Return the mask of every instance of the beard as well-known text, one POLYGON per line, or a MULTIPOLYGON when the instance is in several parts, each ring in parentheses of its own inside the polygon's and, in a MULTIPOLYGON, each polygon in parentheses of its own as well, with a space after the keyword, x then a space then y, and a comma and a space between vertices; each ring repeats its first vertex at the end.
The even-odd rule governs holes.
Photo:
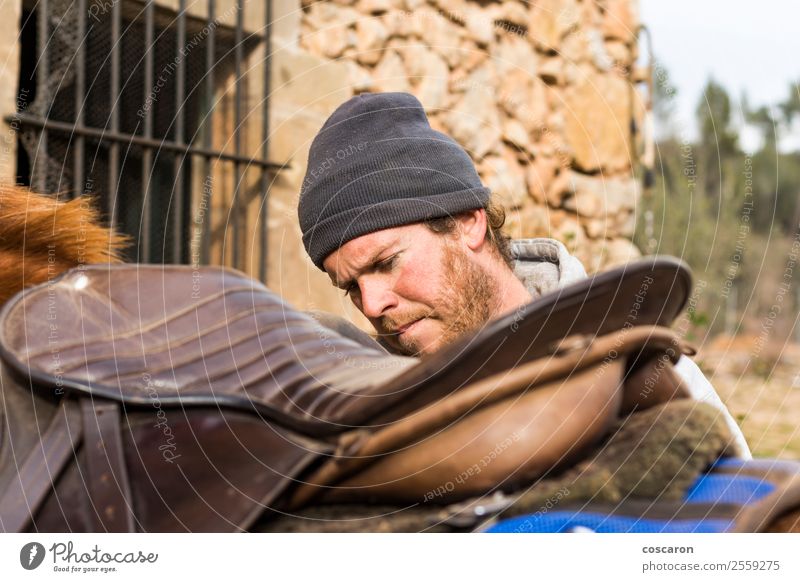
POLYGON ((404 355, 418 356, 434 352, 450 343, 466 333, 475 331, 483 327, 492 317, 496 310, 497 298, 497 284, 484 268, 470 260, 464 251, 449 243, 445 243, 442 259, 441 278, 437 285, 442 292, 434 308, 421 308, 400 317, 382 316, 378 323, 378 331, 391 346, 404 355), (439 338, 432 344, 424 344, 419 338, 398 336, 397 330, 413 322, 424 318, 440 321, 444 328, 439 338))

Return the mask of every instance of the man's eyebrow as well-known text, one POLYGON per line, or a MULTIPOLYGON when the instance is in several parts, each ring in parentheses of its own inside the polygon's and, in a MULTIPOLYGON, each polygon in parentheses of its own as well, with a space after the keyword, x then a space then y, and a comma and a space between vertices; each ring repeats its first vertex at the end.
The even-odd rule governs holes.
POLYGON ((334 285, 342 289, 347 289, 359 275, 367 271, 373 270, 382 259, 378 258, 389 249, 393 245, 388 245, 378 249, 365 263, 363 267, 357 268, 355 277, 352 277, 342 281, 338 281, 334 274, 331 278, 333 279, 334 285))

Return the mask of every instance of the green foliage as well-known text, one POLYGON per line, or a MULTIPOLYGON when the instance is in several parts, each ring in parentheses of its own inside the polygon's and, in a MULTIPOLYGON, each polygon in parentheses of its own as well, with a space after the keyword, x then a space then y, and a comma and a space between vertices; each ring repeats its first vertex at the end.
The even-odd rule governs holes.
MULTIPOLYGON (((729 302, 741 312, 746 308, 756 311, 765 307, 756 297, 756 290, 780 279, 788 245, 800 222, 800 152, 780 153, 777 144, 795 118, 800 116, 800 94, 797 86, 792 86, 787 100, 774 106, 751 109, 743 97, 741 105, 744 119, 761 133, 762 147, 750 156, 741 150, 738 128, 732 113, 736 108, 724 87, 710 78, 695 111, 699 137, 695 142, 680 141, 673 132, 657 144, 656 183, 642 201, 640 213, 652 213, 651 233, 645 216, 637 220, 636 244, 649 252, 679 256, 693 268, 695 279, 707 282, 697 309, 689 315, 693 329, 706 328, 713 332, 722 331, 729 302), (648 248, 651 238, 657 242, 655 248, 648 248)), ((656 84, 654 107, 658 123, 670 125, 673 113, 671 99, 675 95, 656 84)), ((662 79, 668 79, 666 72, 661 71, 662 79)))
POLYGON ((783 115, 783 121, 786 126, 790 126, 795 116, 800 116, 800 81, 799 81, 789 86, 789 94, 787 100, 778 105, 783 115))
POLYGON ((754 209, 754 227, 757 232, 768 234, 772 231, 789 234, 797 226, 800 194, 800 154, 780 154, 773 143, 761 149, 753 157, 753 189, 755 198, 754 209))
POLYGON ((656 120, 662 127, 669 128, 671 125, 671 121, 675 114, 676 102, 675 98, 678 93, 678 89, 673 84, 668 71, 659 64, 654 73, 654 83, 653 110, 656 120))
POLYGON ((726 90, 712 79, 708 79, 703 94, 696 109, 697 122, 700 135, 700 141, 699 145, 716 152, 722 158, 735 154, 738 150, 738 134, 734 127, 731 112, 731 100, 726 90))
POLYGON ((690 310, 688 314, 690 323, 695 326, 704 327, 708 325, 710 319, 707 313, 699 313, 694 310, 690 310))

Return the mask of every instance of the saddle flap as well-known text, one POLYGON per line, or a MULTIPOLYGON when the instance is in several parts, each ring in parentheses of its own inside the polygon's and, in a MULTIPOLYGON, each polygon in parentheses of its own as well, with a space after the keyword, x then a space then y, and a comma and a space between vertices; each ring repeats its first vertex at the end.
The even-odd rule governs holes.
POLYGON ((679 314, 689 295, 690 275, 684 264, 674 259, 660 258, 634 263, 580 282, 543 297, 421 361, 388 355, 380 349, 364 346, 320 325, 311 317, 295 310, 258 282, 238 272, 219 267, 144 265, 97 265, 75 269, 48 283, 23 291, 6 304, 0 316, 0 357, 18 374, 29 377, 40 389, 58 392, 64 390, 110 398, 134 406, 150 406, 154 398, 163 406, 221 406, 254 412, 303 434, 325 437, 357 428, 378 428, 471 383, 546 355, 555 340, 577 334, 601 335, 626 325, 669 324, 679 314))
POLYGON ((250 411, 305 434, 326 435, 351 428, 319 413, 317 402, 331 391, 350 399, 391 377, 417 361, 387 355, 382 349, 366 347, 326 329, 309 316, 291 308, 261 284, 240 273, 223 268, 205 267, 197 271, 185 266, 129 265, 97 265, 71 271, 48 284, 28 289, 11 300, 0 315, 0 356, 18 375, 29 376, 34 387, 59 394, 68 391, 122 401, 131 406, 151 406, 156 399, 163 406, 221 406, 250 411))
MULTIPOLYGON (((691 273, 686 263, 671 257, 652 257, 611 270, 562 288, 533 301, 513 313, 492 322, 474 334, 465 336, 431 356, 423 358, 419 365, 410 368, 387 384, 376 389, 372 394, 405 395, 390 408, 384 407, 383 413, 374 408, 375 424, 394 421, 425 405, 470 384, 551 354, 556 344, 565 338, 578 336, 597 337, 616 331, 642 326, 669 327, 685 307, 691 292, 691 273), (414 389, 421 385, 427 388, 423 391, 414 389)), ((354 402, 334 401, 330 402, 346 415, 354 402)))

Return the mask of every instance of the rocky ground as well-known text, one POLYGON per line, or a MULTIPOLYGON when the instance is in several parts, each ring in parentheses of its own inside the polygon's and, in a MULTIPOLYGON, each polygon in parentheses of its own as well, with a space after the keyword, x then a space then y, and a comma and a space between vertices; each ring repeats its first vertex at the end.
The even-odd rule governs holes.
POLYGON ((757 338, 740 336, 735 338, 718 338, 703 348, 696 358, 740 425, 755 456, 800 460, 800 344, 773 345, 759 351, 755 347, 757 338))

